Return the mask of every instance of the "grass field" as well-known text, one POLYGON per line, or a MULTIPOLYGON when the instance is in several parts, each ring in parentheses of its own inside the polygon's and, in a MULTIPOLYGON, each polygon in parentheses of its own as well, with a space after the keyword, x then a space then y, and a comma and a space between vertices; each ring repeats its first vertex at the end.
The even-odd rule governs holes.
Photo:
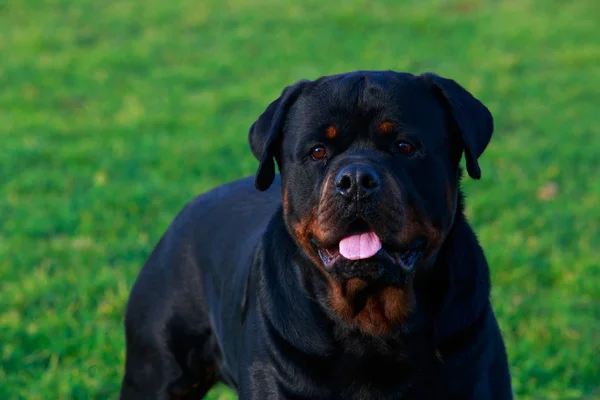
MULTIPOLYGON (((392 69, 418 73, 428 70, 457 79, 489 106, 496 118, 497 133, 481 161, 483 177, 479 182, 467 181, 468 214, 486 250, 493 274, 493 301, 508 348, 517 398, 548 399, 600 398, 600 177, 600 2, 536 0, 388 1, 349 0, 342 2, 275 0, 144 0, 3 0, 0 4, 0 256, 0 399, 108 399, 117 396, 124 361, 123 312, 128 293, 141 265, 170 221, 187 200, 215 185, 253 173, 257 164, 246 147, 247 128, 284 86, 299 79, 356 69, 392 69)), ((210 399, 234 399, 229 391, 216 387, 210 399)))

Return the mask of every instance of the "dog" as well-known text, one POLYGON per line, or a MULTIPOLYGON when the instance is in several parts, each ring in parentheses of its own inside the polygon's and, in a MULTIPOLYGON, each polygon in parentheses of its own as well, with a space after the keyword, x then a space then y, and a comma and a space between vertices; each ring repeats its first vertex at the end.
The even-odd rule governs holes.
POLYGON ((193 199, 177 215, 151 253, 132 288, 125 316, 126 356, 120 399, 200 399, 219 381, 231 387, 241 399, 511 399, 513 395, 505 346, 490 300, 490 274, 484 253, 464 214, 460 162, 464 155, 467 173, 473 180, 482 177, 478 160, 489 143, 494 129, 493 118, 488 108, 455 81, 430 72, 419 75, 389 71, 357 71, 297 82, 285 88, 279 98, 272 102, 249 130, 249 147, 259 163, 256 175, 225 184, 193 199))

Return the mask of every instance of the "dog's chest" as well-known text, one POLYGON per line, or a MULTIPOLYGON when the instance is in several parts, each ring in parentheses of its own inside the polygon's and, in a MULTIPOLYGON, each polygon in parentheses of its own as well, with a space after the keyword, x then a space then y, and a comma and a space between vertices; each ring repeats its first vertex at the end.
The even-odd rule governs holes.
POLYGON ((388 355, 370 354, 357 355, 343 354, 327 360, 323 359, 309 371, 307 378, 317 386, 323 388, 323 393, 329 394, 322 398, 346 400, 391 399, 407 399, 412 398, 412 392, 416 387, 423 388, 422 377, 430 375, 436 361, 435 356, 419 352, 419 354, 388 355))

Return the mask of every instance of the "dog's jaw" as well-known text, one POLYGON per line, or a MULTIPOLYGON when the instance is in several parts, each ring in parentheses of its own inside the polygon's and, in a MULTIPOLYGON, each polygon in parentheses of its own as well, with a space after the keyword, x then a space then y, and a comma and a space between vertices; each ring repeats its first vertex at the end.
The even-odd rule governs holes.
POLYGON ((284 219, 289 232, 308 260, 314 267, 315 272, 325 279, 327 287, 327 295, 324 300, 324 307, 334 319, 365 334, 375 336, 384 336, 401 327, 409 316, 414 307, 415 301, 411 275, 403 285, 374 285, 366 280, 358 278, 353 278, 341 280, 335 278, 326 267, 320 257, 317 250, 311 242, 311 236, 322 234, 316 219, 316 212, 312 213, 303 219, 292 221, 286 212, 287 206, 287 193, 284 188, 283 197, 284 219))

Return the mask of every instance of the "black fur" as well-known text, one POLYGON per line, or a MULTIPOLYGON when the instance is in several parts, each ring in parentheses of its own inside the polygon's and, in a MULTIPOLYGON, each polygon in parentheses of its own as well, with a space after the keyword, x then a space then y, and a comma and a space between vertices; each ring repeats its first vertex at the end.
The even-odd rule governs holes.
POLYGON ((455 82, 430 74, 416 76, 392 72, 361 71, 301 82, 286 89, 250 129, 249 144, 260 165, 255 180, 247 178, 224 185, 191 200, 174 220, 149 257, 132 290, 126 313, 126 362, 121 399, 201 398, 218 381, 225 382, 243 399, 512 399, 512 391, 504 343, 490 303, 490 276, 485 256, 463 214, 459 162, 464 150, 469 176, 480 178, 478 160, 491 138, 494 123, 488 109, 455 82), (381 188, 369 199, 342 198, 331 183, 332 177, 349 164, 368 165, 381 179, 381 188), (340 239, 358 229, 376 232, 384 247, 373 259, 354 261, 339 258, 328 267, 318 251, 334 251, 340 239), (400 267, 393 254, 416 254, 414 269, 400 267), (417 151, 411 155, 398 152, 398 139, 413 144, 417 151), (318 161, 309 157, 314 146, 326 147, 327 157, 318 161), (278 162, 282 177, 276 176, 273 158, 278 162))

